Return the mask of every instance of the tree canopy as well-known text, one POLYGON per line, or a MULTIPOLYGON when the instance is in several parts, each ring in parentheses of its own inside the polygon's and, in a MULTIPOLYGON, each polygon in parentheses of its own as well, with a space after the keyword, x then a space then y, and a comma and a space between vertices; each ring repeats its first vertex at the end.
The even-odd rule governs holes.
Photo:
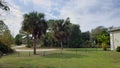
POLYGON ((32 34, 32 38, 34 39, 34 54, 36 54, 36 39, 41 37, 41 35, 46 33, 47 27, 48 29, 46 21, 44 17, 45 15, 42 13, 35 12, 31 12, 27 14, 24 14, 24 19, 22 23, 22 28, 20 29, 30 34, 32 34))

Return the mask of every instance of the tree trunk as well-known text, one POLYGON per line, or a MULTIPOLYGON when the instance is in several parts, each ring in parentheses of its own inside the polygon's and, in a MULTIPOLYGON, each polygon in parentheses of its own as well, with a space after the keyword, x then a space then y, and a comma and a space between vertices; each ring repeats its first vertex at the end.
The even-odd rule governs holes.
POLYGON ((63 45, 61 40, 61 55, 62 53, 63 49, 63 45))
POLYGON ((27 34, 27 47, 31 47, 30 46, 29 34, 27 34))
POLYGON ((34 36, 34 43, 33 41, 34 45, 34 55, 36 55, 36 38, 34 36))

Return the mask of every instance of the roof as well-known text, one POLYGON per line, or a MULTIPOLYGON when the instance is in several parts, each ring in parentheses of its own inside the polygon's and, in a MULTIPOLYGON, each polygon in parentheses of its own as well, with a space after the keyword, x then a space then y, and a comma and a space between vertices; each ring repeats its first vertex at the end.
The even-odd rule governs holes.
POLYGON ((108 30, 111 32, 120 31, 120 27, 115 27, 108 30))

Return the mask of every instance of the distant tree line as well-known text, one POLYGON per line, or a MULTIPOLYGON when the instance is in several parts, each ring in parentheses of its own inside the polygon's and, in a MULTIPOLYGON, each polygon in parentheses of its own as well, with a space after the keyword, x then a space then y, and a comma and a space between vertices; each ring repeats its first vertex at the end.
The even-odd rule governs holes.
MULTIPOLYGON (((55 19, 45 20, 44 17, 42 19, 40 20, 39 18, 39 13, 41 16, 45 14, 42 13, 32 12, 28 14, 26 14, 24 15, 24 19, 22 27, 20 31, 20 34, 25 34, 25 32, 28 33, 24 36, 27 36, 23 39, 21 39, 21 41, 26 39, 27 47, 34 47, 34 44, 41 44, 36 46, 37 47, 61 47, 61 49, 66 48, 86 48, 90 47, 95 48, 95 47, 99 48, 97 47, 102 47, 103 43, 104 42, 106 46, 103 47, 107 48, 110 42, 109 41, 109 34, 108 29, 102 26, 99 26, 94 29, 91 30, 91 32, 87 31, 85 32, 81 32, 80 27, 78 24, 73 24, 70 22, 70 18, 69 17, 66 19, 55 19), (37 35, 35 41, 32 41, 34 39, 34 35, 37 35), (38 21, 36 18, 37 18, 37 13, 38 15, 38 21), (34 30, 37 31, 38 29, 38 32, 34 32, 34 30), (29 41, 31 41, 30 43, 32 44, 29 44, 28 41, 29 41), (35 22, 32 20, 35 18, 35 21, 35 22), (43 26, 41 26, 41 25, 43 21, 43 26), (36 23, 39 22, 39 19, 41 23, 36 23), (38 35, 36 34, 33 33, 38 33, 38 35), (32 19, 29 18, 34 18, 32 19), (30 22, 28 21, 30 20, 30 22), (40 33, 39 31, 40 29, 40 33), (103 36, 104 34, 104 38, 103 36), (42 31, 44 32, 41 32, 42 31), (30 36, 31 35, 33 36, 30 36)), ((23 43, 25 43, 24 40, 23 43)))

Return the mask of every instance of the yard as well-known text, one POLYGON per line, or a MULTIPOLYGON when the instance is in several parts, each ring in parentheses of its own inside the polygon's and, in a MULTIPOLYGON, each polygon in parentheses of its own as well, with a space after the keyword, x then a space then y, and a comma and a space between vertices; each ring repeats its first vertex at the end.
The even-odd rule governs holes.
POLYGON ((37 51, 38 55, 32 55, 32 53, 30 52, 23 52, 15 53, 11 55, 4 56, 0 58, 0 68, 7 68, 5 67, 12 68, 120 68, 120 53, 118 52, 106 51, 102 51, 102 49, 90 48, 86 48, 72 49, 68 48, 70 49, 65 49, 63 50, 63 54, 60 54, 61 51, 59 50, 52 51, 46 52, 48 51, 44 52, 38 52, 37 51))

